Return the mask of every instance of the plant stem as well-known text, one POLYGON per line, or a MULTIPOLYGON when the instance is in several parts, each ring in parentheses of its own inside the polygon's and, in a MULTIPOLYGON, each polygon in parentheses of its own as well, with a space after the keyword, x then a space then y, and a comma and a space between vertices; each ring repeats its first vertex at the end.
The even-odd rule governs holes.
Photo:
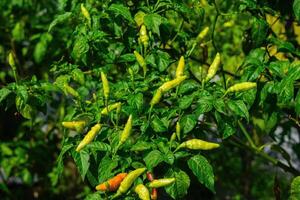
POLYGON ((257 149, 257 148, 252 139, 241 122, 238 120, 238 124, 241 130, 247 139, 250 144, 251 147, 255 149, 257 149))

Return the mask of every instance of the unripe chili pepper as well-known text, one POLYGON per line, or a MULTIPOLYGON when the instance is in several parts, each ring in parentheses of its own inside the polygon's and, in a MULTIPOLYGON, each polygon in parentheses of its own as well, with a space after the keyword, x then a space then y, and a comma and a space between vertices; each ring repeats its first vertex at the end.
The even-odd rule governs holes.
POLYGON ((161 91, 164 93, 172 89, 173 88, 175 88, 177 86, 187 78, 187 76, 183 75, 185 76, 181 76, 174 79, 170 81, 165 82, 162 86, 160 86, 161 91))
POLYGON ((84 127, 86 124, 86 122, 84 121, 72 121, 68 122, 62 122, 62 126, 69 129, 74 130, 76 130, 78 132, 82 131, 84 127))
POLYGON ((101 78, 103 86, 103 90, 105 99, 108 100, 110 90, 109 85, 109 83, 106 76, 102 71, 101 74, 101 78))
POLYGON ((143 45, 145 49, 147 48, 148 44, 149 38, 147 34, 147 30, 145 25, 142 25, 139 33, 140 34, 139 39, 139 40, 143 45))
POLYGON ((64 85, 65 92, 77 98, 79 97, 79 93, 77 91, 67 84, 64 85))
POLYGON ((204 39, 204 38, 207 34, 209 30, 209 27, 205 27, 198 35, 196 39, 197 43, 198 43, 204 39))
POLYGON ((149 191, 146 186, 142 185, 144 184, 140 184, 136 186, 134 190, 138 195, 141 200, 150 200, 150 195, 149 191))
POLYGON ((127 173, 120 173, 118 174, 114 177, 105 182, 100 184, 96 186, 96 190, 105 191, 116 191, 125 177, 127 176, 127 173))
POLYGON ((183 75, 185 66, 185 63, 184 56, 181 56, 179 60, 178 65, 176 71, 176 78, 177 78, 183 75))
POLYGON ((134 55, 135 55, 137 61, 142 68, 143 70, 143 74, 145 77, 147 70, 147 66, 145 61, 142 55, 141 55, 136 51, 134 51, 134 55))
POLYGON ((180 128, 181 130, 180 124, 178 121, 176 124, 176 134, 179 141, 180 139, 180 128))
POLYGON ((175 132, 171 135, 170 142, 171 142, 175 141, 176 137, 176 133, 175 132))
POLYGON ((128 190, 136 179, 145 172, 146 168, 139 168, 129 173, 128 174, 121 183, 119 188, 118 188, 117 192, 113 197, 112 199, 114 199, 127 192, 128 190))
POLYGON ((91 142, 95 137, 100 130, 102 126, 100 125, 102 124, 97 124, 95 125, 91 128, 91 129, 85 136, 81 142, 79 144, 76 149, 77 153, 78 152, 91 142))
POLYGON ((150 181, 149 187, 152 188, 158 188, 167 186, 175 182, 175 178, 166 178, 162 179, 156 179, 151 182, 150 181))
POLYGON ((187 141, 186 141, 180 144, 175 151, 179 150, 181 148, 185 148, 195 150, 209 150, 217 148, 220 146, 218 143, 213 143, 205 141, 198 139, 192 139, 187 141))
POLYGON ((155 104, 159 103, 160 100, 162 96, 162 92, 160 88, 155 92, 155 93, 152 99, 151 100, 150 105, 152 108, 155 104))
POLYGON ((16 64, 13 53, 11 51, 8 56, 8 62, 10 66, 13 70, 16 70, 16 64))
POLYGON ((121 104, 122 103, 118 102, 110 105, 107 106, 109 107, 105 107, 101 112, 102 115, 108 115, 109 112, 115 109, 117 109, 117 113, 119 113, 121 108, 121 104))
POLYGON ((132 115, 130 115, 128 119, 124 129, 120 136, 119 145, 119 146, 123 144, 128 138, 130 135, 132 131, 132 115))
POLYGON ((213 61, 208 70, 207 77, 206 75, 205 82, 206 82, 210 80, 210 79, 214 77, 217 72, 218 69, 221 63, 221 58, 220 53, 217 53, 213 61))
POLYGON ((232 86, 228 88, 226 92, 224 93, 226 94, 232 92, 239 92, 248 90, 254 88, 256 88, 257 84, 254 82, 242 82, 244 83, 239 83, 232 86))
POLYGON ((81 11, 83 15, 87 20, 89 24, 90 27, 91 19, 90 15, 88 11, 82 3, 81 5, 81 11))

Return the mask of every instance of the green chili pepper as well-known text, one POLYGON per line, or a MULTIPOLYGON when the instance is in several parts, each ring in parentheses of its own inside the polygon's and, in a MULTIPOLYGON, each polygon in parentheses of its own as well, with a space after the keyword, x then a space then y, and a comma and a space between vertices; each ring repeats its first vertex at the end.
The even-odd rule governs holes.
POLYGON ((107 102, 109 95, 110 90, 109 86, 109 83, 106 76, 102 71, 101 74, 101 78, 103 86, 103 90, 104 96, 107 102))
POLYGON ((121 109, 121 103, 119 102, 112 104, 102 110, 101 113, 103 115, 108 115, 109 112, 115 109, 117 109, 117 113, 119 113, 121 109))
POLYGON ((144 184, 140 184, 136 186, 134 190, 138 195, 141 200, 150 200, 150 195, 149 191, 146 186, 142 185, 144 184))
POLYGON ((118 197, 127 192, 135 180, 146 171, 146 168, 139 168, 129 173, 128 174, 121 183, 119 188, 118 188, 117 192, 113 197, 112 199, 114 199, 118 197))
POLYGON ((150 103, 151 108, 152 107, 156 104, 159 103, 160 100, 162 96, 162 92, 161 89, 158 89, 155 93, 155 94, 152 99, 150 103))
POLYGON ((181 148, 185 148, 195 150, 209 150, 217 148, 220 146, 218 143, 214 143, 208 142, 198 139, 192 139, 187 141, 186 141, 180 144, 175 151, 179 150, 181 148))
POLYGON ((164 187, 169 185, 175 182, 175 178, 165 178, 163 179, 156 179, 151 182, 150 181, 149 187, 151 188, 155 188, 164 187))
POLYGON ((180 124, 178 121, 176 124, 176 134, 179 141, 180 141, 180 131, 181 129, 180 124))
POLYGON ((132 115, 130 115, 128 119, 124 129, 120 136, 120 138, 118 146, 122 145, 128 138, 130 136, 132 129, 132 115))
POLYGON ((144 76, 146 75, 147 70, 147 66, 145 61, 142 55, 141 55, 136 51, 134 51, 134 55, 135 55, 137 61, 141 67, 142 67, 144 76))

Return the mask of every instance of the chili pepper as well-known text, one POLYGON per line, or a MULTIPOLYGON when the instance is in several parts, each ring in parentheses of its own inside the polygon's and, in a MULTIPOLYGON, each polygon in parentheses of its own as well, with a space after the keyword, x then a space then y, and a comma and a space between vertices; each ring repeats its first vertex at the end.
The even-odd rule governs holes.
POLYGON ((151 108, 152 107, 156 104, 159 103, 160 100, 162 96, 162 92, 160 88, 155 92, 155 94, 152 99, 150 103, 151 108))
POLYGON ((196 38, 197 43, 198 43, 204 39, 204 38, 207 34, 209 30, 209 27, 205 27, 198 35, 196 38))
POLYGON ((134 51, 134 55, 135 55, 137 61, 141 67, 142 67, 144 76, 146 75, 147 70, 147 66, 145 61, 142 55, 141 55, 136 51, 134 51))
POLYGON ((160 86, 161 91, 164 93, 172 89, 173 88, 175 88, 177 86, 187 78, 187 76, 183 75, 185 76, 181 76, 174 79, 170 81, 165 82, 162 86, 160 86))
POLYGON ((65 92, 77 98, 79 97, 79 93, 77 91, 67 84, 64 85, 65 92))
POLYGON ((118 146, 122 145, 128 138, 130 136, 132 129, 132 115, 130 115, 128 119, 124 129, 120 136, 120 138, 118 146))
POLYGON ((118 102, 110 105, 107 106, 109 107, 105 107, 101 112, 102 115, 108 115, 109 112, 115 109, 117 109, 117 113, 119 113, 121 109, 121 104, 122 103, 118 102))
POLYGON ((76 149, 77 153, 78 152, 91 142, 95 137, 96 135, 100 130, 102 126, 100 125, 102 124, 98 124, 94 125, 91 129, 85 136, 81 142, 79 144, 76 149))
POLYGON ((104 98, 105 96, 106 102, 108 99, 110 90, 109 85, 109 83, 106 76, 102 71, 101 73, 101 78, 103 86, 104 98))
POLYGON ((88 21, 90 27, 91 19, 90 15, 88 11, 82 3, 81 6, 81 11, 84 17, 88 20, 88 21))
POLYGON ((112 199, 114 199, 127 192, 128 190, 136 179, 145 172, 146 168, 139 168, 129 173, 128 174, 121 183, 119 188, 118 188, 117 192, 113 197, 112 199))
POLYGON ((177 78, 183 75, 185 66, 185 61, 183 56, 181 56, 179 60, 178 65, 176 71, 176 78, 177 78))
POLYGON ((78 132, 82 131, 84 127, 86 124, 86 122, 84 121, 71 121, 69 122, 62 122, 62 126, 69 129, 76 130, 78 132))
POLYGON ((144 16, 147 14, 143 13, 145 12, 139 11, 135 14, 134 19, 135 21, 139 28, 144 22, 144 16))
POLYGON ((139 35, 140 33, 139 39, 140 43, 142 43, 145 49, 147 48, 148 44, 149 38, 147 34, 147 30, 145 25, 142 25, 140 29, 139 35))
POLYGON ((208 142, 198 139, 193 139, 186 141, 180 144, 175 151, 179 150, 181 148, 185 148, 195 150, 212 150, 210 149, 218 148, 220 145, 218 143, 214 143, 208 142))
POLYGON ((180 124, 178 121, 176 124, 176 134, 179 141, 180 139, 180 128, 181 130, 180 124))
POLYGON ((175 132, 171 135, 170 142, 171 142, 175 141, 176 137, 176 133, 175 132))
POLYGON ((11 51, 8 56, 8 62, 10 66, 13 70, 16 70, 16 64, 13 53, 11 51))
POLYGON ((134 190, 138 195, 141 200, 150 200, 150 195, 149 191, 146 186, 145 186, 142 184, 138 184, 135 188, 134 190))
POLYGON ((169 185, 175 182, 175 178, 166 178, 162 179, 158 179, 154 180, 151 182, 150 181, 149 187, 151 188, 155 188, 164 187, 169 185))
POLYGON ((153 200, 157 200, 157 195, 158 197, 157 190, 156 188, 152 188, 151 195, 151 199, 153 200))
POLYGON ((105 191, 116 191, 125 177, 127 176, 127 173, 120 173, 118 174, 112 178, 107 181, 96 186, 96 190, 105 191))
POLYGON ((146 174, 147 178, 149 181, 153 181, 154 179, 153 174, 151 172, 147 172, 146 174))
POLYGON ((206 82, 210 80, 210 79, 214 77, 221 63, 221 58, 220 53, 217 53, 213 61, 208 70, 207 77, 206 75, 205 82, 206 82))
POLYGON ((256 88, 257 84, 254 82, 244 82, 242 83, 238 83, 228 88, 226 92, 224 93, 226 94, 232 92, 239 92, 248 90, 254 88, 256 88))

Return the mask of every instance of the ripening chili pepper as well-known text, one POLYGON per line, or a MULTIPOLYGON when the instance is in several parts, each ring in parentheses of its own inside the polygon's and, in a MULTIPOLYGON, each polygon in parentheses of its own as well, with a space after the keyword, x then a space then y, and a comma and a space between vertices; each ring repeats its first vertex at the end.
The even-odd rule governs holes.
POLYGON ((67 122, 62 122, 62 126, 69 129, 74 130, 76 130, 78 132, 82 131, 83 129, 86 124, 86 122, 84 121, 71 121, 67 122))
POLYGON ((79 97, 79 93, 77 91, 67 84, 65 84, 64 87, 66 93, 71 95, 77 98, 79 97))
POLYGON ((127 173, 120 173, 118 174, 112 178, 107 181, 96 186, 96 190, 105 191, 116 191, 125 177, 127 176, 127 173))
POLYGON ((81 142, 79 144, 76 149, 77 153, 78 152, 91 142, 95 137, 100 130, 102 126, 100 125, 102 124, 97 124, 95 125, 91 128, 91 129, 85 136, 81 142))
POLYGON ((164 93, 172 89, 173 88, 175 88, 177 86, 187 78, 187 76, 183 75, 185 76, 181 76, 174 79, 170 81, 165 82, 162 86, 160 86, 161 91, 164 93))
POLYGON ((81 11, 84 17, 88 20, 88 21, 90 27, 91 19, 90 15, 88 11, 82 3, 81 6, 81 11))
POLYGON ((176 134, 179 141, 180 139, 180 134, 181 136, 180 131, 181 129, 180 124, 178 121, 176 124, 176 134))
POLYGON ((140 29, 139 34, 140 34, 139 39, 140 43, 142 43, 145 49, 147 48, 148 44, 149 38, 147 34, 147 30, 145 25, 143 24, 140 29))
POLYGON ((101 78, 103 86, 104 98, 105 96, 106 102, 108 99, 110 90, 109 85, 109 83, 106 76, 102 71, 101 73, 101 78))
POLYGON ((121 183, 119 188, 118 188, 117 192, 113 197, 112 199, 114 199, 127 192, 128 190, 137 178, 145 172, 146 168, 139 168, 135 170, 128 173, 127 175, 121 183))
POLYGON ((226 94, 232 92, 239 92, 248 90, 254 88, 256 88, 257 84, 254 82, 244 82, 242 83, 238 83, 228 88, 226 92, 224 93, 226 94))
POLYGON ((205 27, 198 35, 196 38, 197 43, 201 42, 207 34, 209 30, 209 27, 205 27))
POLYGON ((128 138, 130 136, 132 129, 132 115, 130 115, 128 119, 124 129, 120 136, 119 144, 118 144, 119 146, 123 144, 128 138))
POLYGON ((107 108, 106 106, 101 112, 102 115, 108 115, 109 112, 115 109, 117 109, 117 113, 119 113, 121 108, 121 102, 118 102, 110 105, 109 104, 107 108))
POLYGON ((165 178, 163 179, 156 179, 151 182, 150 181, 149 187, 151 188, 155 188, 164 187, 169 185, 175 182, 175 178, 165 178))
POLYGON ((146 174, 147 178, 149 181, 153 181, 154 179, 153 174, 151 172, 147 172, 146 174))
POLYGON ((157 195, 158 197, 157 193, 157 189, 156 188, 152 188, 151 195, 151 200, 157 200, 157 195))
POLYGON ((179 60, 178 65, 176 69, 176 78, 177 78, 183 75, 185 66, 185 63, 184 56, 181 56, 179 60))
POLYGON ((152 99, 151 100, 150 105, 152 108, 155 104, 159 103, 160 100, 162 96, 162 92, 160 88, 155 92, 155 93, 152 99))
POLYGON ((213 61, 208 70, 207 77, 206 75, 205 82, 206 82, 210 80, 210 79, 214 77, 217 72, 218 69, 221 63, 221 58, 220 53, 217 53, 213 61))
POLYGON ((179 150, 181 148, 185 148, 195 150, 209 150, 217 148, 220 146, 218 143, 214 143, 205 141, 198 139, 192 139, 187 141, 186 141, 180 144, 175 151, 179 150))
POLYGON ((138 195, 141 200, 150 200, 150 195, 149 191, 146 186, 145 186, 142 184, 138 184, 135 188, 134 190, 138 195))
POLYGON ((137 61, 142 68, 143 70, 143 74, 145 77, 147 70, 147 66, 145 61, 142 55, 141 55, 136 51, 134 51, 134 55, 135 55, 137 61))

